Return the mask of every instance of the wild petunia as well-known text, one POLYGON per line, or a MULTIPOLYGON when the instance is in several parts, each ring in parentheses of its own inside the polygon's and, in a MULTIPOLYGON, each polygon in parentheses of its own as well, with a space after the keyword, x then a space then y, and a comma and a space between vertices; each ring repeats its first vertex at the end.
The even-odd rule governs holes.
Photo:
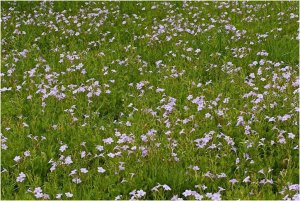
POLYGON ((17 178, 16 181, 17 182, 23 182, 25 180, 26 176, 22 171, 17 178))

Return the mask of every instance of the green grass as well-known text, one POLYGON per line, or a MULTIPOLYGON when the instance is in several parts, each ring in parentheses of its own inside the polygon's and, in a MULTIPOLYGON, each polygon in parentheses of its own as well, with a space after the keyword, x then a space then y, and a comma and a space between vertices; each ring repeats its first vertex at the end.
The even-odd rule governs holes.
POLYGON ((147 195, 134 199, 171 199, 174 195, 186 199, 196 199, 196 197, 182 195, 187 190, 195 191, 206 199, 210 199, 209 193, 220 193, 222 199, 278 200, 287 196, 294 200, 298 191, 288 188, 293 184, 299 184, 299 118, 297 110, 299 106, 298 88, 299 62, 298 17, 291 18, 292 14, 298 14, 299 6, 297 2, 77 2, 6 2, 1 2, 2 23, 1 28, 2 49, 1 66, 1 140, 2 144, 1 161, 1 198, 11 200, 39 199, 33 191, 40 186, 46 195, 55 200, 57 194, 62 193, 62 199, 91 200, 114 199, 120 194, 124 200, 131 199, 130 191, 142 189, 147 195), (197 147, 196 139, 203 138, 211 132, 210 140, 201 148, 197 147), (198 111, 198 105, 192 101, 201 96, 205 97, 203 109, 198 111), (164 108, 172 98, 177 99, 169 115, 164 108), (172 190, 168 191, 160 187, 158 192, 150 190, 159 183, 168 185, 172 190), (156 133, 146 141, 141 137, 153 128, 156 133), (71 156, 73 163, 69 165, 61 163, 63 157, 71 156), (243 57, 235 57, 234 49, 244 48, 243 57), (90 89, 94 92, 101 89, 101 95, 87 98, 90 89), (22 171, 27 176, 22 183, 15 180, 22 171), (130 136, 131 140, 120 143, 123 134, 130 136), (110 137, 115 141, 106 145, 102 140, 110 137), (59 163, 52 172, 50 160, 59 163), (107 170, 102 175, 96 170, 100 166, 107 170), (236 31, 226 30, 227 25, 235 26, 236 31), (237 125, 239 116, 244 117, 244 123, 237 125), (101 153, 96 148, 97 144, 105 147, 101 153), (136 86, 143 81, 147 81, 140 90, 136 86), (71 181, 76 177, 83 181, 78 184, 71 181), (79 168, 87 168, 89 172, 84 175, 79 168), (81 86, 85 87, 85 92, 75 92, 81 86), (60 147, 66 143, 68 147, 63 153, 60 147), (268 56, 260 56, 256 53, 266 51, 268 56), (16 156, 23 157, 18 163, 13 160, 16 156), (24 151, 30 151, 30 157, 24 157, 24 151), (72 199, 65 196, 67 192, 73 193, 72 199), (279 120, 285 115, 291 115, 287 120, 279 120), (230 179, 237 179, 239 183, 231 184, 230 179), (28 50, 25 57, 20 54, 24 49, 28 50), (77 168, 76 176, 68 175, 77 168), (248 175, 251 182, 242 182, 248 175), (274 183, 261 184, 264 179, 274 183), (81 62, 83 67, 73 71, 81 62), (259 94, 263 94, 263 99, 257 101, 259 94), (32 69, 36 69, 34 76, 30 76, 32 69), (17 34, 17 30, 23 31, 27 34, 17 34), (112 158, 108 154, 121 154, 112 158), (65 98, 59 99, 60 93, 64 94, 65 98), (275 121, 268 121, 269 117, 274 117, 275 121), (74 31, 79 36, 69 35, 74 31), (87 156, 81 157, 83 150, 87 156), (192 170, 197 165, 200 170, 192 170), (157 92, 158 87, 165 91, 157 92), (247 126, 251 127, 247 135, 247 126), (259 64, 250 66, 255 61, 259 64), (206 176, 209 171, 213 176, 206 176), (118 167, 123 163, 124 169, 118 167), (3 91, 6 87, 12 90, 3 91), (262 168, 265 174, 259 173, 262 168), (196 53, 197 48, 202 52, 196 53), (125 124, 129 121, 131 126, 125 124))

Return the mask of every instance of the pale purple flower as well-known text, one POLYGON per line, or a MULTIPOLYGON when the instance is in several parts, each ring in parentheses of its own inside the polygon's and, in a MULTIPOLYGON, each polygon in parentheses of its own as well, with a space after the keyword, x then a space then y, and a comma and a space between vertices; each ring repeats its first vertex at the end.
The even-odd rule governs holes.
POLYGON ((97 145, 96 148, 98 151, 103 151, 104 149, 104 147, 99 145, 97 145))
POLYGON ((87 173, 89 171, 85 168, 80 168, 80 172, 85 173, 87 173))
POLYGON ((138 190, 136 193, 137 198, 140 198, 146 195, 146 194, 147 193, 142 190, 138 190))
POLYGON ((232 179, 228 181, 233 184, 233 185, 239 181, 235 179, 232 179))
POLYGON ((71 156, 67 156, 65 159, 64 163, 68 165, 73 163, 73 162, 71 158, 71 156))
POLYGON ((190 190, 186 190, 181 194, 186 197, 187 197, 192 195, 192 191, 190 190))
POLYGON ((299 201, 300 201, 300 194, 298 193, 297 193, 293 196, 292 200, 299 201))
POLYGON ((168 185, 164 184, 163 186, 162 184, 163 189, 166 191, 170 191, 171 189, 168 185))
POLYGON ((78 184, 82 182, 81 179, 76 177, 77 178, 73 178, 72 181, 74 183, 78 184))
POLYGON ((289 185, 288 187, 290 191, 300 191, 300 185, 298 184, 291 184, 293 185, 289 185))
POLYGON ((250 182, 250 176, 246 176, 248 177, 244 178, 243 182, 246 183, 250 182))
POLYGON ((213 201, 217 201, 221 200, 221 195, 218 191, 217 193, 213 193, 211 197, 211 198, 213 201))
POLYGON ((74 175, 78 172, 77 171, 75 168, 74 170, 72 170, 70 174, 69 175, 69 176, 74 175))
POLYGON ((106 144, 110 144, 115 141, 110 137, 109 138, 103 139, 103 142, 106 144))
POLYGON ((104 168, 100 167, 98 167, 98 172, 100 173, 104 173, 106 170, 104 168))
POLYGON ((61 193, 57 194, 56 195, 56 199, 61 199, 62 195, 61 193))
POLYGON ((28 150, 24 152, 24 156, 27 157, 29 157, 31 155, 29 150, 28 150))
POLYGON ((16 181, 17 182, 23 182, 25 180, 26 176, 22 171, 17 178, 16 181))
POLYGON ((64 145, 62 145, 59 150, 62 152, 64 152, 68 147, 66 144, 64 145))
POLYGON ((73 197, 73 194, 69 192, 65 193, 65 195, 69 198, 73 197))
POLYGON ((33 192, 36 198, 40 198, 44 197, 44 195, 42 191, 41 187, 36 187, 38 188, 35 188, 34 192, 33 192))
POLYGON ((21 159, 21 157, 20 156, 16 156, 14 159, 15 162, 19 162, 21 159))

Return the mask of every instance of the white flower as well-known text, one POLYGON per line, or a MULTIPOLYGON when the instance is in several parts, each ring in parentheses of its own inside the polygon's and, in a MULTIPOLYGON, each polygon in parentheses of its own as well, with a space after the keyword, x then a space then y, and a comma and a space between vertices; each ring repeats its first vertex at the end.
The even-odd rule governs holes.
POLYGON ((34 192, 33 192, 36 198, 40 198, 44 197, 44 195, 42 191, 41 187, 36 187, 38 188, 35 188, 34 192))
POLYGON ((106 144, 110 144, 115 141, 110 137, 106 139, 103 139, 103 142, 106 144))
POLYGON ((248 176, 242 181, 245 183, 250 182, 250 176, 248 176))
POLYGON ((172 197, 171 200, 172 201, 182 201, 183 199, 178 197, 178 195, 176 195, 172 197))
POLYGON ((192 191, 190 190, 184 190, 186 191, 182 193, 185 197, 189 197, 188 196, 192 195, 192 191))
POLYGON ((146 195, 146 194, 147 193, 142 190, 138 190, 136 194, 137 197, 140 198, 146 195))
POLYGON ((203 196, 197 193, 197 194, 194 195, 196 200, 202 200, 203 196))
POLYGON ((84 151, 83 150, 80 154, 82 159, 83 158, 86 156, 86 152, 84 151))
POLYGON ((82 182, 80 178, 73 178, 72 181, 73 182, 77 184, 81 183, 82 182))
POLYGON ((104 168, 100 167, 98 167, 98 172, 100 173, 104 173, 106 170, 104 168))
POLYGON ((292 199, 296 201, 299 201, 300 199, 300 194, 298 193, 294 195, 292 199))
POLYGON ((61 194, 56 194, 56 198, 59 199, 61 199, 62 194, 60 193, 61 194))
POLYGON ((69 176, 73 175, 77 173, 77 170, 75 169, 73 170, 72 170, 70 174, 69 175, 69 176))
POLYGON ((72 164, 73 162, 71 158, 71 156, 67 156, 65 159, 65 162, 63 163, 68 164, 72 164))
POLYGON ((66 144, 64 145, 62 145, 59 150, 62 152, 64 152, 68 147, 66 144))
POLYGON ((25 180, 26 176, 22 171, 17 178, 16 181, 17 182, 23 182, 25 180))
POLYGON ((168 186, 168 185, 164 184, 163 187, 165 191, 168 191, 172 189, 168 186))
POLYGON ((35 194, 40 193, 42 193, 42 191, 41 187, 36 187, 34 191, 35 194))
POLYGON ((50 196, 48 194, 44 193, 43 195, 43 199, 50 199, 50 196))
POLYGON ((236 179, 232 179, 228 181, 231 183, 234 184, 238 182, 236 179))
POLYGON ((28 150, 24 152, 24 156, 27 157, 29 157, 31 154, 29 150, 28 150))
POLYGON ((89 171, 85 168, 81 168, 80 171, 83 173, 87 173, 89 171))
POLYGON ((114 153, 110 153, 106 155, 110 157, 110 158, 114 158, 115 156, 115 154, 114 153))
POLYGON ((40 198, 44 197, 44 194, 40 192, 36 193, 35 196, 36 198, 40 198))
POLYGON ((19 162, 21 159, 21 157, 20 156, 16 156, 14 159, 15 162, 19 162))
POLYGON ((196 49, 195 52, 198 53, 202 51, 200 49, 196 49))
POLYGON ((65 193, 65 195, 69 198, 73 197, 73 194, 69 192, 65 193))
POLYGON ((217 193, 213 193, 211 199, 215 201, 217 201, 221 200, 221 196, 219 192, 217 193))
POLYGON ((288 133, 288 138, 293 139, 294 139, 295 135, 292 133, 288 133))
POLYGON ((299 191, 300 189, 300 185, 298 184, 291 184, 293 185, 289 185, 289 189, 291 192, 291 190, 295 191, 299 191))
POLYGON ((98 151, 103 151, 104 149, 104 147, 99 145, 97 145, 96 148, 98 151))

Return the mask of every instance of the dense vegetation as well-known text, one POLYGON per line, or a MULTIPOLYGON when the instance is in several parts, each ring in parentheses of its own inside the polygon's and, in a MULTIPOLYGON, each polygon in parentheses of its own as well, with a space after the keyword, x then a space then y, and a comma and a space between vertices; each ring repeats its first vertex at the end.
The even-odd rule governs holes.
POLYGON ((1 2, 1 120, 1 199, 179 199, 290 199, 299 200, 299 70, 299 2, 235 2, 1 2))

